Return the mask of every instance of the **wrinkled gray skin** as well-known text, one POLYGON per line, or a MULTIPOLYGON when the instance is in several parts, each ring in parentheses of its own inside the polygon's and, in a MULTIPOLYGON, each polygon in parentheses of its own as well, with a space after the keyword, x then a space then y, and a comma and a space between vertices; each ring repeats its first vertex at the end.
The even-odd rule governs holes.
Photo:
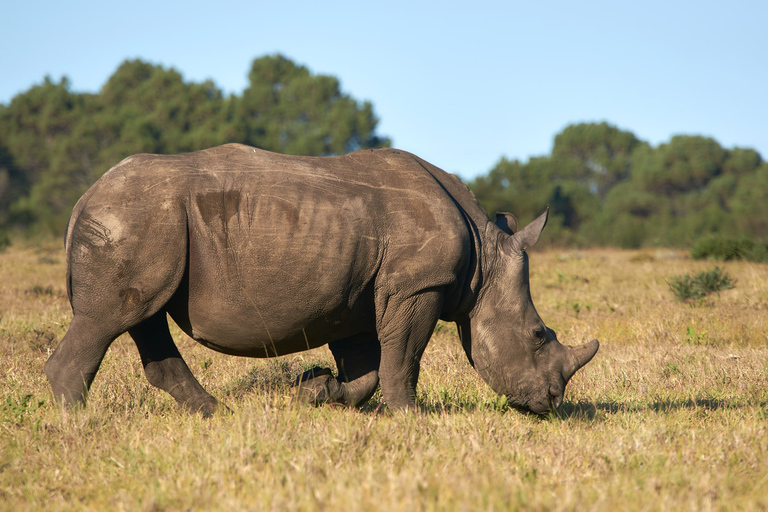
POLYGON ((578 347, 563 347, 539 317, 530 298, 527 248, 534 244, 546 222, 547 212, 519 232, 514 216, 501 213, 492 224, 470 191, 455 177, 410 154, 392 149, 366 150, 344 156, 315 158, 280 155, 236 144, 175 156, 135 155, 109 170, 77 203, 66 230, 68 293, 74 314, 69 330, 44 367, 56 397, 64 404, 82 404, 109 344, 127 330, 137 345, 149 383, 170 393, 181 405, 209 416, 218 402, 201 387, 181 357, 169 333, 166 313, 192 338, 214 350, 239 356, 272 357, 329 344, 338 368, 338 377, 319 367, 297 378, 299 397, 314 403, 333 402, 356 406, 368 400, 380 383, 385 402, 392 408, 413 408, 421 357, 438 319, 456 322, 467 357, 486 382, 518 408, 542 414, 561 403, 567 380, 597 352, 597 340, 578 347))

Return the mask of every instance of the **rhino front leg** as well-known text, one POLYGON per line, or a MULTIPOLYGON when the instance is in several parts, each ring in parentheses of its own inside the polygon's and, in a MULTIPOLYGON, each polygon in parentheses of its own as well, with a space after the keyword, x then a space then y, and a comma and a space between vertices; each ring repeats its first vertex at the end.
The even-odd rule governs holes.
POLYGON ((338 371, 338 376, 334 378, 330 369, 317 367, 310 370, 298 377, 294 385, 301 400, 317 405, 324 403, 336 403, 354 407, 361 405, 367 402, 376 390, 379 382, 378 373, 380 358, 380 346, 374 334, 364 334, 329 343, 329 347, 334 356, 338 371))
POLYGON ((161 310, 151 317, 128 331, 135 343, 139 351, 146 376, 150 384, 167 392, 184 408, 191 412, 200 412, 206 417, 211 416, 217 407, 218 403, 216 399, 205 391, 194 376, 180 354, 170 334, 165 310, 161 310))
POLYGON ((438 290, 429 290, 400 301, 395 297, 389 297, 386 309, 379 319, 379 336, 381 344, 381 360, 379 372, 383 397, 389 408, 393 409, 414 408, 421 358, 434 330, 442 306, 443 294, 438 290))

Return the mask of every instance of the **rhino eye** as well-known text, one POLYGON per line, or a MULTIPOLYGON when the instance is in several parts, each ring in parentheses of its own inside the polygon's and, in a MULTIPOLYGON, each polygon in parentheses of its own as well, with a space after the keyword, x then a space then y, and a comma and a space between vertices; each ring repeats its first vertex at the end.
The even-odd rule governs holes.
POLYGON ((540 341, 542 341, 546 339, 546 330, 543 328, 537 328, 533 330, 533 334, 536 339, 540 341))

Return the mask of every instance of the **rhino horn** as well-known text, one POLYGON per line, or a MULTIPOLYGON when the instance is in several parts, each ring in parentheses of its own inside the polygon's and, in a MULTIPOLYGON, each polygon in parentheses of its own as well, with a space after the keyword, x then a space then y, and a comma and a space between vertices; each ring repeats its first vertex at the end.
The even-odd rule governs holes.
POLYGON ((582 345, 566 347, 568 354, 566 363, 562 373, 566 382, 582 367, 588 363, 595 355, 599 348, 599 344, 598 340, 594 339, 593 340, 582 345))

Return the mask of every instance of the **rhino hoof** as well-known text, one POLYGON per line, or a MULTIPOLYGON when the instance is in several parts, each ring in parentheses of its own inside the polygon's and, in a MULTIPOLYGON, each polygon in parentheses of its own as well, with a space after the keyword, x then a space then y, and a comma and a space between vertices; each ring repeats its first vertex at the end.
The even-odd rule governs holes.
POLYGON ((332 395, 329 386, 329 382, 333 377, 331 370, 327 368, 316 367, 306 371, 301 375, 297 377, 292 387, 292 394, 297 400, 314 405, 318 405, 328 402, 332 402, 332 395))
MULTIPOLYGON (((188 400, 180 404, 182 407, 190 413, 200 413, 205 418, 210 418, 218 408, 222 407, 214 397, 210 396, 204 397, 197 400, 188 400)), ((223 406, 224 409, 231 412, 230 408, 223 406)))

